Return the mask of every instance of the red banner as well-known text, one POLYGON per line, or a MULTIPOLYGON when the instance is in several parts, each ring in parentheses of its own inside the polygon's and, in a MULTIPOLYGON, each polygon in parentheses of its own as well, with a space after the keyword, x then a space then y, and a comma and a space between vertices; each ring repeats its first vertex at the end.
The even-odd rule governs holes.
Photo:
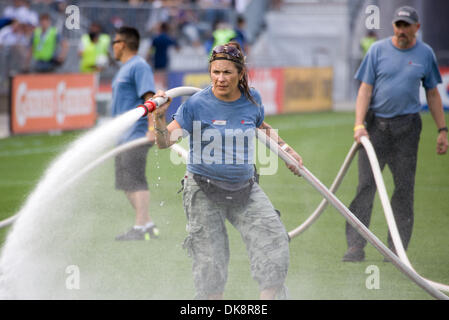
POLYGON ((86 128, 90 128, 95 124, 96 116, 96 104, 95 100, 96 86, 96 76, 93 74, 32 74, 28 75, 18 75, 13 78, 11 92, 11 130, 13 134, 18 133, 28 133, 43 132, 57 130, 68 130, 86 128))
POLYGON ((279 114, 282 110, 284 95, 283 97, 284 80, 283 69, 279 68, 263 68, 259 69, 249 69, 249 81, 250 87, 256 88, 259 92, 261 96, 264 107, 265 113, 267 115, 279 114))

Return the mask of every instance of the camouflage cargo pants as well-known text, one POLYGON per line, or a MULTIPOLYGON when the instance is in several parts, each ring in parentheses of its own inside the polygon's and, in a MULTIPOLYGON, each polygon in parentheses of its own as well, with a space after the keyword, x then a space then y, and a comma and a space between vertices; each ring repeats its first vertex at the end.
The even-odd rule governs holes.
POLYGON ((285 228, 266 195, 256 182, 253 187, 248 203, 243 206, 231 208, 217 204, 208 199, 194 180, 192 174, 188 172, 184 181, 183 205, 188 221, 188 234, 183 247, 187 249, 188 253, 193 259, 193 277, 198 299, 204 299, 210 295, 223 293, 227 279, 227 273, 229 258, 229 248, 228 237, 225 225, 226 218, 239 231, 246 246, 250 261, 252 277, 258 282, 260 290, 271 288, 281 288, 285 294, 284 282, 287 275, 289 260, 289 254, 288 235, 285 228))

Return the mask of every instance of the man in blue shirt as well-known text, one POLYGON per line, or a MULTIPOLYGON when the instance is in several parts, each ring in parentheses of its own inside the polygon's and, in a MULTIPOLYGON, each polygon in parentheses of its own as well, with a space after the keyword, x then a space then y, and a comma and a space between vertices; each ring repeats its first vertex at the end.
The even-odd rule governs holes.
MULTIPOLYGON (((420 27, 416 10, 406 6, 396 10, 393 22, 394 33, 393 37, 376 42, 370 48, 355 76, 361 83, 356 103, 354 138, 359 143, 362 136, 369 136, 375 150, 382 170, 387 163, 392 173, 395 185, 391 204, 404 248, 408 246, 412 232, 414 214, 413 210, 414 188, 418 147, 421 128, 419 90, 421 82, 425 88, 428 105, 438 130, 437 145, 437 154, 446 154, 448 147, 447 128, 441 99, 436 85, 442 82, 433 50, 426 44, 416 39, 416 34, 420 27)), ((367 227, 369 224, 376 187, 374 179, 366 152, 362 149, 359 153, 359 183, 356 195, 349 208, 367 227)), ((364 248, 366 241, 347 222, 346 233, 348 249, 342 261, 363 261, 365 257, 364 248)), ((389 233, 387 242, 391 250, 396 251, 389 233)))
MULTIPOLYGON (((117 32, 112 43, 113 47, 114 58, 123 64, 114 79, 112 85, 113 92, 112 101, 112 116, 117 116, 135 108, 154 95, 155 90, 153 74, 151 69, 144 59, 137 55, 140 37, 136 29, 129 27, 121 27, 117 32)), ((117 237, 116 240, 148 240, 152 238, 156 238, 159 232, 155 226, 149 214, 149 191, 145 174, 147 153, 151 145, 145 145, 117 155, 115 162, 116 188, 125 192, 136 213, 135 225, 126 233, 117 237)), ((120 139, 119 143, 125 143, 146 136, 149 126, 147 118, 143 117, 136 122, 120 139)))

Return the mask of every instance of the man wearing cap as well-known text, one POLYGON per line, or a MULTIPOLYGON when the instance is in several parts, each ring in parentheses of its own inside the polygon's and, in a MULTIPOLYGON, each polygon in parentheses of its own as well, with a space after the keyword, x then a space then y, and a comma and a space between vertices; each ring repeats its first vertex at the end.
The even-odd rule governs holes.
MULTIPOLYGON (((413 8, 406 6, 396 10, 393 21, 394 36, 375 42, 370 48, 355 76, 361 83, 356 102, 354 138, 359 143, 362 136, 368 136, 375 150, 382 170, 387 164, 393 176, 395 187, 391 202, 392 207, 403 245, 406 250, 411 237, 413 224, 413 206, 415 177, 419 139, 422 125, 419 113, 421 106, 419 98, 419 90, 421 82, 425 89, 428 106, 437 127, 437 154, 444 155, 448 148, 447 128, 441 98, 437 89, 437 84, 442 82, 434 52, 429 46, 416 38, 416 34, 420 27, 417 11, 413 8)), ((355 197, 349 208, 365 225, 369 226, 376 186, 367 155, 363 148, 359 153, 359 183, 355 197)), ((347 222, 346 233, 348 249, 342 261, 363 261, 365 257, 364 248, 366 241, 347 222)), ((391 250, 395 250, 390 234, 388 234, 388 244, 391 250)))

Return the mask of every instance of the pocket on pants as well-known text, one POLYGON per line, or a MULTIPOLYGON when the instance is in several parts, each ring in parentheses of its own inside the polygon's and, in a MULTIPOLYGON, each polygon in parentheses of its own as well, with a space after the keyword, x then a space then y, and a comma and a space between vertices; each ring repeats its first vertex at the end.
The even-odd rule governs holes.
POLYGON ((188 230, 189 234, 188 235, 185 239, 182 246, 187 252, 188 257, 193 257, 194 251, 194 241, 195 237, 199 237, 203 228, 202 226, 188 224, 188 230))

